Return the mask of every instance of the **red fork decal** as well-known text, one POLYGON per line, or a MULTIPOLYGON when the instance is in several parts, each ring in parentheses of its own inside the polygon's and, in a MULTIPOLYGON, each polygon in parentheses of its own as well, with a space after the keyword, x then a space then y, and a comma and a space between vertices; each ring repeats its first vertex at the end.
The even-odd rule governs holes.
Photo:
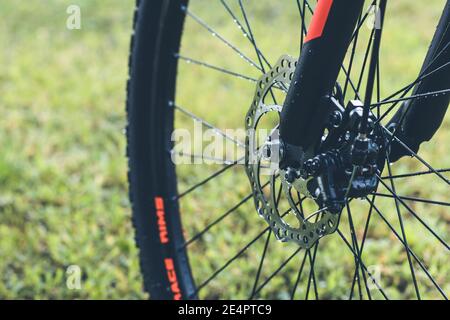
POLYGON ((314 39, 319 38, 322 36, 332 5, 334 0, 319 0, 313 17, 309 28, 308 33, 305 39, 305 43, 314 39))

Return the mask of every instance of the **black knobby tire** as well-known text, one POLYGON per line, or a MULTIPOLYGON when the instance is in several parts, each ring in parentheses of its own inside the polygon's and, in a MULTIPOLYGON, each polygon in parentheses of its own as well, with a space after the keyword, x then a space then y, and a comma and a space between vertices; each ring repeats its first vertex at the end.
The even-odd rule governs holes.
POLYGON ((150 293, 152 299, 184 299, 193 295, 194 287, 186 253, 182 248, 184 241, 177 202, 169 197, 176 193, 176 180, 175 169, 170 159, 170 136, 173 126, 173 109, 166 104, 174 97, 177 62, 172 53, 178 51, 183 20, 179 7, 186 1, 137 1, 134 22, 134 33, 131 46, 130 69, 130 79, 128 85, 128 97, 127 106, 129 126, 127 131, 128 145, 130 194, 133 211, 133 221, 136 232, 136 241, 139 248, 141 269, 143 274, 145 290, 150 293))

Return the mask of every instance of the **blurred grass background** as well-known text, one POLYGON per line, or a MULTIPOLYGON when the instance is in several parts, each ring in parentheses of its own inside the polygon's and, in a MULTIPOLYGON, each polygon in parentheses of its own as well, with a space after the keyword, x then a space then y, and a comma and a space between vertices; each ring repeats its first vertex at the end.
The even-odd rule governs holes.
MULTIPOLYGON (((144 298, 131 225, 127 190, 124 129, 125 125, 125 87, 134 1, 108 0, 34 0, 24 1, 2 0, 0 7, 0 145, 0 298, 144 298), (69 31, 66 27, 66 7, 76 3, 82 8, 82 30, 69 31), (74 291, 66 288, 66 268, 74 263, 83 270, 82 290, 74 291)), ((382 92, 384 96, 412 81, 418 72, 445 0, 434 0, 425 2, 398 0, 389 3, 381 69, 383 79, 382 92)), ((220 128, 241 128, 254 92, 254 85, 197 67, 181 63, 177 103, 190 109, 220 128)), ((265 226, 250 203, 192 247, 191 260, 196 280, 200 282, 221 265, 265 226)), ((247 5, 257 41, 272 64, 285 53, 297 56, 298 19, 295 1, 263 1, 267 6, 248 0, 247 5)), ((251 191, 241 168, 236 168, 213 184, 205 186, 181 203, 188 238, 251 191)), ((413 298, 414 294, 404 251, 399 243, 385 227, 380 218, 373 218, 365 255, 367 265, 382 265, 382 285, 392 298, 413 298)), ((335 235, 321 241, 316 269, 321 298, 345 298, 352 275, 353 258, 335 235)), ((259 74, 192 20, 188 18, 182 54, 255 77, 259 74)), ((448 252, 414 220, 409 218, 406 222, 409 243, 448 295, 450 291, 448 252)), ((227 292, 228 297, 246 298, 253 283, 241 281, 254 272, 264 241, 260 240, 246 256, 235 263, 227 275, 220 276, 205 293, 205 297, 218 297, 227 292)), ((217 1, 192 0, 192 10, 252 58, 256 59, 251 47, 217 1)), ((448 188, 433 176, 425 176, 397 186, 401 194, 448 201, 448 188)), ((448 145, 450 129, 448 115, 435 141, 424 146, 421 154, 437 168, 444 168, 449 164, 448 145)), ((450 217, 446 208, 408 202, 448 242, 450 217)), ((299 256, 267 288, 260 297, 286 298, 303 256, 299 256)), ((214 166, 186 166, 179 169, 180 191, 218 169, 214 166)), ((261 278, 267 277, 296 247, 272 241, 270 245, 271 255, 261 278)), ((417 269, 421 291, 427 299, 440 297, 424 275, 417 269)), ((379 206, 398 230, 394 201, 380 201, 379 206)), ((416 161, 407 159, 395 166, 396 173, 424 170, 416 161)), ((356 204, 355 224, 361 228, 367 214, 366 205, 356 204)), ((305 294, 305 276, 298 289, 298 298, 305 294)), ((178 127, 190 126, 189 120, 178 118, 178 127)), ((344 215, 341 228, 348 230, 348 223, 344 215)), ((239 12, 235 1, 228 1, 235 12, 239 12)))
POLYGON ((0 297, 5 298, 140 298, 144 297, 131 225, 127 191, 124 129, 125 125, 125 87, 128 71, 128 57, 134 1, 104 0, 63 1, 59 0, 35 0, 23 2, 6 0, 0 3, 1 26, 0 39, 0 106, 1 110, 0 199, 0 297), (66 288, 66 267, 73 264, 79 265, 83 271, 83 290, 71 291, 66 288), (70 31, 66 27, 66 8, 72 4, 80 5, 82 12, 82 29, 70 31))

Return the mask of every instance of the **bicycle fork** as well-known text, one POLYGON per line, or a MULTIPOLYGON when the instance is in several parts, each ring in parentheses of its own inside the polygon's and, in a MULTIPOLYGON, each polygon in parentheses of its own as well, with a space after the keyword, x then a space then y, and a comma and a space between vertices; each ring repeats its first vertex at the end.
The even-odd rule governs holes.
MULTIPOLYGON (((330 105, 331 95, 341 68, 346 74, 347 72, 342 66, 356 26, 360 29, 363 21, 357 23, 364 6, 364 0, 319 0, 299 58, 295 72, 282 110, 280 122, 280 137, 285 145, 285 167, 290 165, 296 160, 289 157, 295 157, 300 153, 311 149, 320 141, 325 125, 334 106, 330 105)), ((434 46, 430 47, 419 77, 411 86, 414 96, 424 95, 425 98, 405 101, 386 126, 391 131, 390 161, 394 162, 406 155, 414 155, 419 149, 421 143, 431 139, 442 123, 450 101, 450 95, 444 94, 426 95, 429 93, 450 88, 450 0, 448 0, 434 36, 434 46)), ((356 92, 359 101, 365 99, 365 104, 372 92, 366 92, 366 97, 362 97, 356 92)), ((369 84, 369 90, 374 84, 369 84)), ((369 106, 365 105, 366 111, 369 106)))
POLYGON ((305 151, 312 146, 322 134, 325 120, 329 111, 326 104, 321 103, 325 97, 330 96, 335 84, 359 17, 364 5, 364 0, 319 0, 307 35, 302 50, 282 111, 280 126, 280 137, 285 144, 301 148, 305 151))

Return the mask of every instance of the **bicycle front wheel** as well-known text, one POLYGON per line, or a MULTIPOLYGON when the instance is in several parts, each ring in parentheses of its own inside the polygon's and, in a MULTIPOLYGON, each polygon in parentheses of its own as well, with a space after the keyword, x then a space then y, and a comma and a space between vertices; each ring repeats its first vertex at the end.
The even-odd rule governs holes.
MULTIPOLYGON (((268 79, 272 71, 290 61, 288 56, 297 57, 316 6, 306 0, 276 2, 272 1, 220 1, 180 0, 148 1, 141 0, 136 8, 128 90, 128 143, 130 195, 145 288, 153 299, 257 299, 447 299, 449 289, 448 202, 448 117, 432 143, 423 146, 419 155, 407 146, 409 142, 392 136, 387 140, 408 149, 413 157, 403 158, 392 165, 387 150, 377 189, 366 196, 347 202, 333 233, 322 237, 310 246, 299 246, 297 241, 278 242, 279 235, 258 214, 254 204, 254 185, 249 185, 243 160, 246 150, 246 116, 262 79, 268 79)), ((426 5, 400 0, 388 8, 376 80, 376 100, 372 112, 381 129, 391 133, 387 127, 395 111, 395 98, 407 96, 421 76, 434 71, 417 67, 417 58, 425 54, 431 34, 423 34, 437 19, 436 8, 442 8, 445 1, 433 1, 426 5), (410 21, 411 12, 422 16, 422 27, 410 21), (411 28, 408 39, 404 39, 404 24, 411 28), (395 21, 388 18, 395 14, 395 21)), ((361 98, 370 61, 369 54, 373 41, 373 28, 367 28, 372 8, 378 1, 367 1, 367 10, 362 11, 333 95, 343 102, 361 98)), ((272 199, 284 222, 294 228, 306 220, 319 221, 324 214, 312 198, 292 188, 284 193, 279 173, 258 176, 259 188, 272 199)), ((274 81, 264 98, 264 105, 273 106, 271 114, 260 121, 267 130, 267 135, 259 141, 265 141, 279 122, 279 114, 290 78, 288 73, 281 81, 274 81)), ((446 67, 445 61, 435 69, 446 67)), ((259 171, 266 169, 261 162, 259 171)))

